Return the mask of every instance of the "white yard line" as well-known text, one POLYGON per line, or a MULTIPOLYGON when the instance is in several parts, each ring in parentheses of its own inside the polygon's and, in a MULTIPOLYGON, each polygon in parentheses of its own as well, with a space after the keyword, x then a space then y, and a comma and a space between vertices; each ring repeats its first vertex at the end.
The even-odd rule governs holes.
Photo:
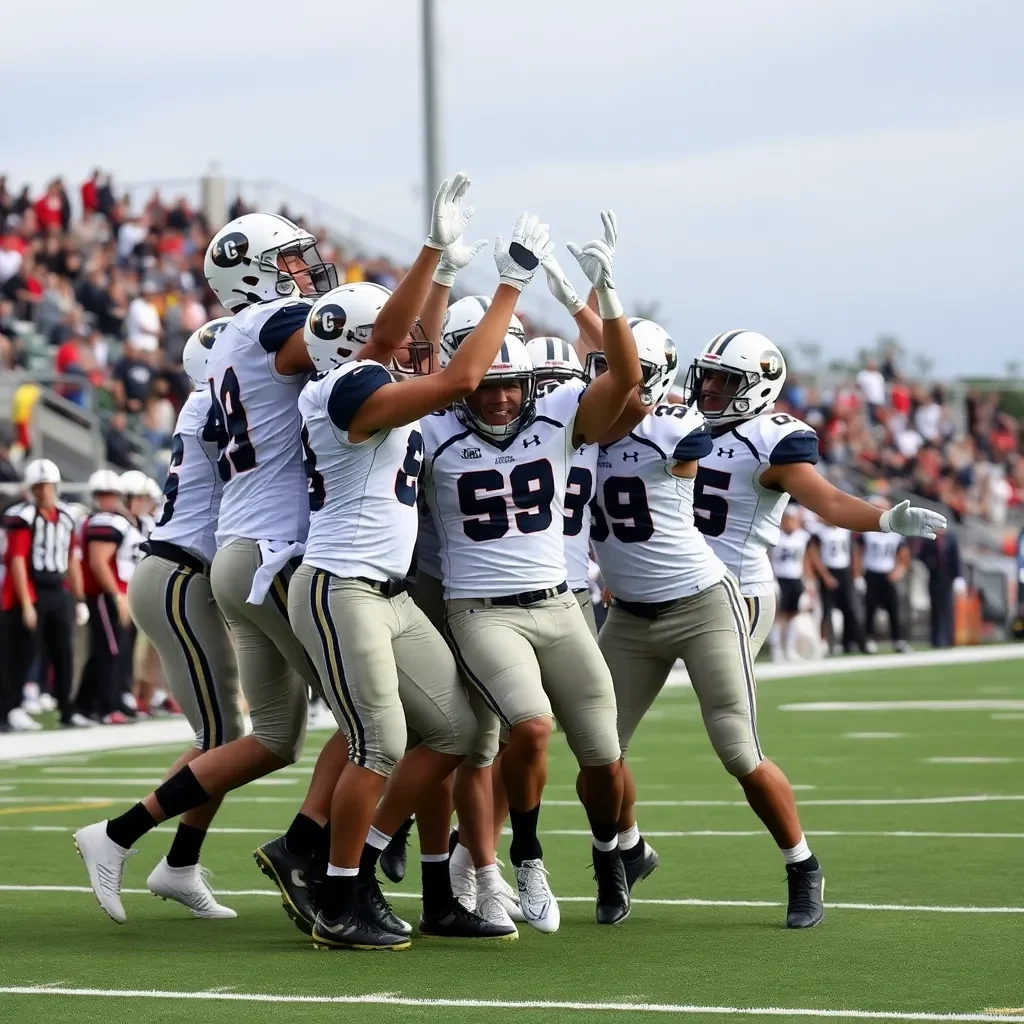
MULTIPOLYGON (((159 786, 163 780, 162 776, 156 775, 149 777, 115 777, 92 778, 44 777, 13 777, 6 775, 0 776, 6 784, 18 786, 29 785, 48 785, 91 786, 102 785, 139 787, 148 785, 159 786)), ((278 778, 274 775, 254 780, 246 785, 258 787, 291 786, 297 785, 299 780, 295 778, 278 778)))
POLYGON ((273 1004, 341 1005, 365 1005, 488 1010, 492 1009, 537 1010, 594 1013, 602 1012, 695 1015, 838 1018, 865 1020, 960 1022, 1024 1021, 1024 1015, 996 1015, 973 1013, 948 1013, 809 1008, 705 1006, 688 1004, 598 1001, 510 1000, 459 998, 421 998, 381 993, 358 995, 317 995, 227 992, 214 990, 200 991, 130 990, 91 988, 67 988, 47 986, 2 986, 0 993, 7 995, 167 1000, 208 1001, 273 1004))
MULTIPOLYGON (((947 832, 933 831, 807 830, 805 835, 812 837, 959 839, 1024 839, 1024 832, 947 832)), ((648 838, 741 838, 754 837, 769 838, 764 829, 740 830, 709 830, 653 831, 645 829, 643 835, 648 838)), ((0 825, 0 832, 45 833, 72 833, 78 830, 76 826, 51 825, 9 826, 0 825)), ((209 834, 274 836, 281 833, 278 828, 221 827, 215 826, 208 829, 209 834)), ((591 831, 562 829, 542 830, 538 834, 542 836, 591 837, 591 831)), ((162 826, 164 832, 174 829, 174 822, 162 826)), ((503 833, 510 836, 511 830, 506 828, 503 833)))
MULTIPOLYGON (((974 906, 918 905, 826 902, 828 909, 867 911, 950 913, 955 914, 1024 914, 1024 906, 974 906)), ((637 905, 668 906, 757 908, 783 907, 784 903, 777 901, 743 900, 715 900, 696 898, 678 898, 674 899, 632 899, 632 903, 637 905)), ((88 886, 22 885, 0 885, 0 892, 92 894, 93 890, 88 886)), ((256 896, 281 898, 278 889, 255 889, 233 890, 215 889, 217 896, 232 897, 256 896)), ((593 903, 594 896, 556 896, 560 903, 593 903)), ((389 899, 420 899, 420 893, 391 891, 384 893, 389 899)), ((120 891, 125 895, 150 895, 149 889, 125 888, 120 891)))
POLYGON ((999 711, 1024 711, 1024 700, 978 699, 953 699, 949 700, 859 701, 833 701, 789 703, 777 706, 779 711, 814 712, 937 711, 971 711, 976 710, 999 711))
POLYGON ((980 756, 937 756, 921 759, 925 763, 944 765, 998 765, 1020 763, 1024 758, 980 756))

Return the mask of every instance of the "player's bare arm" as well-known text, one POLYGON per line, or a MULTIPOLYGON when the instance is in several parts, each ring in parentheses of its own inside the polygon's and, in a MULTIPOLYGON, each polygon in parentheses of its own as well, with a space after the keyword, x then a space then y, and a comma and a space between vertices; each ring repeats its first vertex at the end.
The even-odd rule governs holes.
POLYGON ((531 278, 551 245, 549 228, 536 217, 523 214, 517 223, 507 247, 500 236, 495 241, 495 256, 500 282, 489 307, 478 325, 458 348, 445 368, 438 373, 396 382, 379 388, 362 406, 352 422, 349 435, 357 441, 379 430, 406 424, 447 406, 475 391, 501 347, 522 288, 531 278))
MULTIPOLYGON (((602 325, 602 345, 607 371, 589 386, 581 399, 575 422, 574 445, 596 442, 620 416, 631 394, 642 381, 643 375, 635 341, 616 293, 612 272, 614 250, 603 240, 594 240, 582 249, 570 244, 569 248, 596 289, 602 325)), ((612 211, 603 211, 601 215, 606 231, 614 230, 615 219, 612 211)))
POLYGON ((933 538, 937 530, 946 529, 946 521, 943 516, 930 510, 911 506, 907 500, 891 509, 884 511, 837 488, 826 480, 807 461, 788 464, 773 466, 763 472, 760 478, 761 485, 789 493, 797 502, 815 513, 830 524, 842 527, 856 533, 875 532, 895 532, 905 536, 920 536, 933 538))

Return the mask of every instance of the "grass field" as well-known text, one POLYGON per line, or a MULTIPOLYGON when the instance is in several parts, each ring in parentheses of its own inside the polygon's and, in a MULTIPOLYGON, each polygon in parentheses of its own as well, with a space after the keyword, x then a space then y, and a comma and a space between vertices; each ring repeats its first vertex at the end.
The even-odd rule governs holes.
MULTIPOLYGON (((554 890, 563 898, 561 932, 546 937, 523 926, 517 943, 475 945, 421 939, 409 952, 391 955, 319 952, 289 923, 251 856, 252 848, 287 826, 324 733, 312 734, 300 765, 228 797, 202 856, 223 902, 239 910, 237 921, 201 922, 139 890, 171 839, 167 827, 142 840, 125 873, 127 924, 117 927, 99 911, 70 838, 74 828, 126 806, 154 784, 177 751, 167 748, 119 751, 0 765, 0 1022, 227 1021, 267 1022, 364 1021, 537 1022, 555 1020, 621 1022, 672 1016, 708 1021, 727 1015, 927 1019, 1024 1019, 1024 674, 1019 660, 996 663, 805 678, 761 685, 759 721, 762 742, 797 786, 805 830, 827 873, 827 920, 810 932, 783 929, 785 886, 782 860, 709 750, 691 690, 665 691, 630 748, 640 787, 640 825, 662 856, 661 869, 637 887, 631 918, 615 930, 595 926, 585 815, 574 800, 572 759, 561 738, 556 741, 540 827, 554 890), (977 701, 971 709, 789 710, 788 704, 977 701)), ((393 900, 399 913, 415 921, 418 872, 411 858, 410 875, 393 900)))

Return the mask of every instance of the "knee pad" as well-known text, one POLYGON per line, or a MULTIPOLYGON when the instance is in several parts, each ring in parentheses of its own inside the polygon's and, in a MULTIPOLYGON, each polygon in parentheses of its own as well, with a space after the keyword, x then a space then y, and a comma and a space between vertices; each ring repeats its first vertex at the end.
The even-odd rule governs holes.
POLYGON ((252 736, 270 752, 290 765, 297 761, 303 747, 306 729, 306 715, 304 707, 299 714, 294 714, 287 720, 274 716, 270 716, 265 713, 252 715, 252 736))
POLYGON ((711 733, 712 744, 723 765, 730 774, 739 779, 751 773, 763 758, 749 719, 744 711, 721 715, 714 723, 711 733))

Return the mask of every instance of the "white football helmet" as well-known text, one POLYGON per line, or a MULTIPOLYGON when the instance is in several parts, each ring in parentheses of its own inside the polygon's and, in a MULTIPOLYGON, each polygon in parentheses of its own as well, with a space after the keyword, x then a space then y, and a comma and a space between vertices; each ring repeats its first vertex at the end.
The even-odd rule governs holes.
POLYGON ((135 470, 128 470, 120 476, 121 492, 125 498, 131 498, 143 496, 147 496, 149 491, 149 477, 141 471, 135 470))
POLYGON ((212 289, 222 304, 234 313, 249 304, 289 297, 324 295, 338 285, 337 272, 333 264, 324 263, 318 252, 315 236, 284 217, 263 213, 250 213, 233 220, 218 231, 209 244, 204 261, 204 272, 212 289), (291 270, 282 269, 277 262, 279 254, 301 260, 304 266, 293 266, 291 270))
POLYGON ((184 347, 182 355, 182 365, 196 390, 204 390, 209 384, 207 369, 210 352, 218 335, 232 317, 221 317, 208 322, 191 334, 184 347))
POLYGON ((164 496, 162 488, 154 478, 147 476, 146 491, 146 496, 151 500, 155 502, 161 502, 164 496))
POLYGON ((91 474, 88 481, 88 490, 91 495, 102 494, 112 494, 121 495, 123 492, 121 476, 113 470, 101 469, 91 474))
POLYGON ((543 336, 529 340, 527 347, 535 372, 537 393, 538 397, 547 393, 566 381, 572 379, 585 379, 582 365, 573 345, 563 339, 556 337, 543 336))
POLYGON ((765 335, 745 330, 733 330, 719 334, 708 343, 689 368, 684 385, 688 404, 695 405, 707 421, 714 423, 728 423, 751 418, 772 408, 778 399, 786 380, 786 366, 781 351, 765 335))
MULTIPOLYGON (((533 365, 525 343, 510 331, 506 335, 501 348, 483 378, 481 386, 500 380, 519 381, 521 390, 520 414, 507 424, 489 425, 471 409, 467 398, 454 402, 453 408, 460 422, 479 434, 499 440, 513 436, 532 422, 535 413, 536 387, 533 365)), ((442 347, 440 364, 445 367, 450 357, 442 347)))
MULTIPOLYGON (((654 407, 664 402, 675 380, 678 364, 677 350, 674 343, 664 328, 652 321, 633 317, 628 321, 636 345, 643 374, 639 392, 643 406, 654 407)), ((593 380, 607 369, 607 362, 603 352, 593 351, 588 354, 585 373, 587 379, 593 380)))
POLYGON ((36 459, 27 464, 24 471, 24 484, 29 487, 41 484, 58 484, 62 481, 59 469, 55 463, 47 459, 36 459))
POLYGON ((309 312, 304 329, 304 339, 312 361, 319 372, 325 372, 359 358, 362 349, 369 342, 376 317, 392 293, 388 288, 368 282, 359 282, 341 285, 319 299, 309 312))
MULTIPOLYGON (((475 295, 462 298, 451 304, 446 312, 441 331, 440 349, 445 361, 449 360, 463 340, 476 327, 491 304, 491 297, 475 295)), ((526 333, 521 321, 513 313, 507 332, 526 344, 526 333)))

